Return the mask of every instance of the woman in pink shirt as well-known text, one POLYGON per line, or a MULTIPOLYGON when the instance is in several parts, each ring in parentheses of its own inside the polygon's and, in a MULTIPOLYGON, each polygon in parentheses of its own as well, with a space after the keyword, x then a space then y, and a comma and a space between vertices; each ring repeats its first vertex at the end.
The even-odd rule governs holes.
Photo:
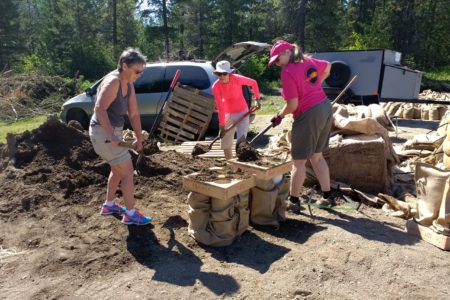
POLYGON ((221 143, 221 147, 224 151, 224 155, 227 160, 232 159, 232 145, 235 132, 237 133, 237 139, 246 138, 249 127, 249 117, 247 117, 235 127, 226 133, 224 129, 230 126, 248 112, 248 106, 242 92, 242 86, 246 85, 252 88, 255 97, 258 101, 260 98, 258 85, 256 81, 250 78, 236 74, 232 74, 229 62, 224 60, 217 62, 214 74, 219 77, 212 87, 212 91, 214 95, 218 112, 221 143))
POLYGON ((270 52, 269 66, 274 63, 282 69, 280 75, 282 86, 282 95, 286 103, 282 110, 272 119, 273 127, 279 125, 283 117, 289 113, 293 113, 294 121, 292 127, 292 133, 291 154, 294 162, 292 172, 289 201, 288 207, 297 210, 300 203, 299 198, 306 174, 305 163, 309 160, 318 179, 324 196, 316 203, 322 205, 335 205, 330 193, 330 178, 328 165, 322 154, 328 147, 330 133, 332 122, 332 106, 321 86, 323 80, 328 77, 330 70, 330 62, 316 59, 303 54, 298 46, 281 40, 275 43, 270 52))

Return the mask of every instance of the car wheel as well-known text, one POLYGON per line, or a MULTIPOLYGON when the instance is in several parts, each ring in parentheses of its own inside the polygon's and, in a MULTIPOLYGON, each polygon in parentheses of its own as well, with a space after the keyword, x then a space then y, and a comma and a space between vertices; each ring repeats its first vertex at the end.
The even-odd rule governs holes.
POLYGON ((342 88, 347 84, 350 78, 351 73, 350 68, 345 62, 341 61, 333 61, 331 64, 331 68, 329 77, 325 80, 326 84, 331 87, 335 87, 342 88))
POLYGON ((68 111, 66 121, 67 123, 72 120, 78 121, 81 124, 84 129, 88 129, 89 125, 89 120, 87 115, 83 110, 79 109, 72 109, 68 111))

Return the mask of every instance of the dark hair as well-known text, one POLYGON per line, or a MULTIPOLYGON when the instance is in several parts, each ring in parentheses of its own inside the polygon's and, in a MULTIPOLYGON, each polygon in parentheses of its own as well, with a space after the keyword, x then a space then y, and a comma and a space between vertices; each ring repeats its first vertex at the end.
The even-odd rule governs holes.
POLYGON ((311 58, 311 55, 307 53, 303 53, 301 50, 300 46, 296 45, 298 44, 293 44, 293 49, 291 49, 291 53, 290 62, 297 63, 298 63, 304 60, 311 58))
POLYGON ((118 68, 119 72, 121 72, 123 63, 127 64, 127 66, 131 66, 137 64, 145 64, 147 60, 147 59, 138 49, 132 48, 128 48, 124 50, 120 56, 118 63, 118 68))

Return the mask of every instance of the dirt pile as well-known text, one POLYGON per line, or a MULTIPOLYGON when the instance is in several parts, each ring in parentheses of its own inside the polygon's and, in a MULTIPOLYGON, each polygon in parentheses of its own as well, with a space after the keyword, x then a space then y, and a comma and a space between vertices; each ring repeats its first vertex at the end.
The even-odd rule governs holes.
MULTIPOLYGON (((120 223, 112 217, 104 219, 98 215, 98 209, 104 198, 110 167, 97 156, 93 149, 86 131, 82 131, 62 123, 55 117, 50 117, 42 126, 32 131, 10 137, 8 145, 0 144, 0 161, 2 162, 0 170, 0 222, 14 229, 15 234, 0 237, 0 243, 4 248, 17 247, 27 250, 43 248, 44 256, 30 263, 30 271, 41 275, 50 272, 72 273, 76 277, 76 270, 81 270, 86 278, 114 270, 104 268, 104 261, 111 259, 120 266, 132 261, 126 248, 111 245, 121 240, 120 236, 111 237, 111 228, 103 233, 101 229, 103 222, 120 223)), ((182 190, 182 176, 217 165, 222 167, 223 163, 207 159, 194 159, 174 151, 160 152, 154 142, 149 141, 144 143, 145 162, 140 176, 135 176, 137 207, 156 218, 154 224, 163 223, 185 210, 185 200, 187 193, 182 190)), ((186 222, 178 219, 176 228, 188 226, 186 222)), ((136 238, 139 244, 139 235, 131 235, 131 239, 136 238)), ((164 228, 154 229, 155 234, 164 228)), ((191 242, 187 236, 185 242, 191 242)))
POLYGON ((260 157, 256 149, 252 147, 249 143, 243 142, 237 144, 236 149, 236 155, 239 161, 246 162, 252 161, 256 161, 260 159, 260 157))

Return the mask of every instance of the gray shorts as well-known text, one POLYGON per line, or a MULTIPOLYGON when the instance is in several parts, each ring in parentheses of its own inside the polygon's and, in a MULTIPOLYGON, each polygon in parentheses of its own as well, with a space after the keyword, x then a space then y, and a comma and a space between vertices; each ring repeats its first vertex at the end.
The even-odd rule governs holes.
POLYGON ((333 119, 331 102, 328 99, 323 102, 311 108, 297 117, 295 117, 292 127, 292 132, 291 153, 293 160, 307 160, 315 153, 320 153, 328 149, 330 133, 333 119))
MULTIPOLYGON (((97 154, 111 165, 121 163, 131 158, 128 149, 124 147, 119 147, 113 146, 109 143, 104 142, 110 138, 106 135, 102 126, 89 126, 89 135, 94 149, 97 154)), ((122 133, 123 129, 120 127, 113 127, 114 135, 118 138, 122 140, 122 133)))
MULTIPOLYGON (((247 117, 243 120, 226 134, 221 140, 221 149, 229 149, 233 147, 233 140, 236 131, 236 135, 237 139, 243 136, 245 139, 249 129, 249 117, 247 117)), ((244 114, 248 112, 248 108, 238 113, 234 113, 225 115, 226 125, 225 123, 225 128, 229 127, 235 122, 241 118, 244 114)))

